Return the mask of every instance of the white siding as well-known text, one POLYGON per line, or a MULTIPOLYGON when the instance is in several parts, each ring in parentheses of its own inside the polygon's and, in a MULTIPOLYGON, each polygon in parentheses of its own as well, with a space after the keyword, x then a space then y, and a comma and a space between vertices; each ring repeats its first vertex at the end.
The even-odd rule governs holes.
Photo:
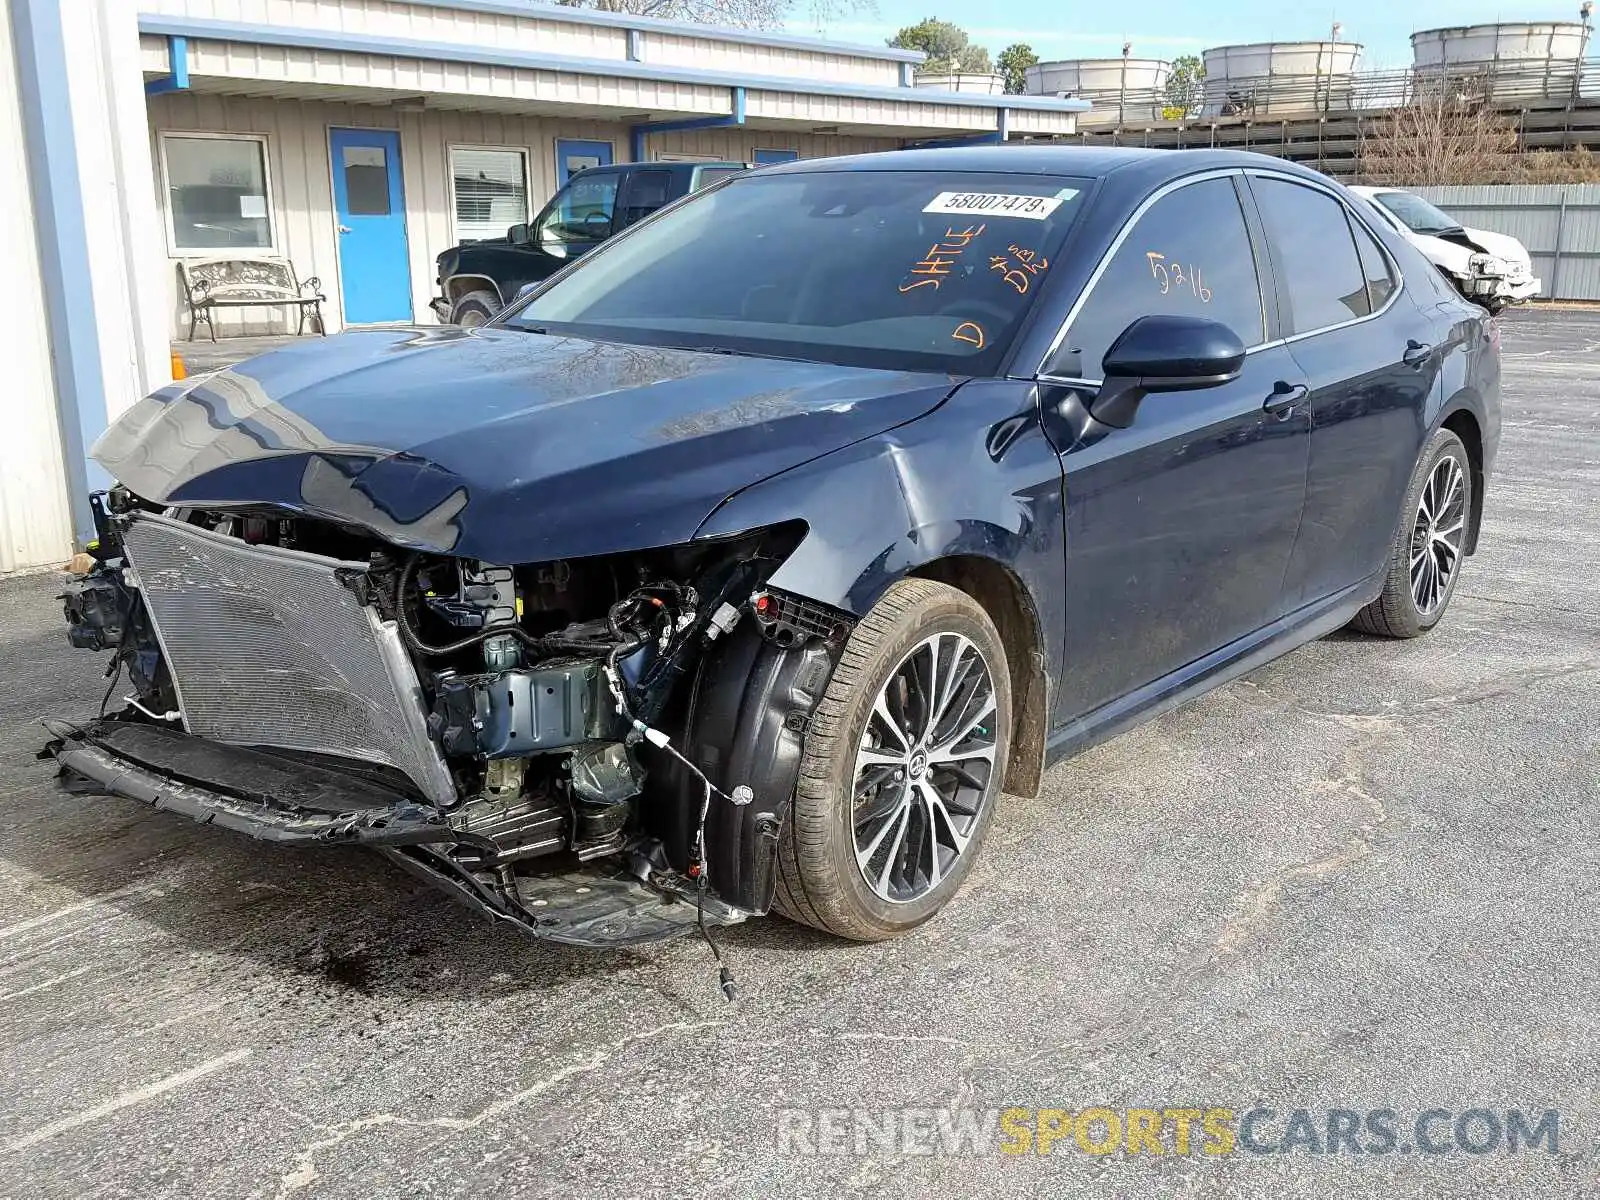
MULTIPOLYGON (((251 133, 265 138, 271 187, 269 200, 277 251, 290 259, 301 276, 318 275, 326 295, 330 330, 342 327, 335 227, 327 144, 330 126, 399 129, 415 322, 433 323, 428 303, 436 293, 433 258, 453 243, 448 153, 450 146, 479 145, 525 149, 528 154, 530 211, 536 211, 556 191, 555 144, 558 138, 610 141, 618 163, 629 158, 628 127, 618 123, 507 114, 448 111, 401 112, 387 106, 233 97, 192 92, 170 94, 150 99, 152 143, 158 153, 161 132, 251 133)), ((647 153, 701 154, 736 161, 752 161, 756 149, 794 149, 809 157, 894 149, 899 139, 840 137, 740 128, 651 135, 647 153)), ((278 310, 248 309, 217 314, 219 333, 283 331, 285 317, 278 310)), ((176 281, 176 257, 168 251, 164 294, 174 337, 187 333, 176 281)), ((166 188, 158 179, 155 188, 165 226, 166 188)))
POLYGON ((43 295, 22 122, 21 100, 11 37, 9 0, 0 5, 0 245, 7 247, 13 293, 28 300, 13 305, 7 321, 5 342, 6 386, 0 390, 0 479, 0 572, 65 562, 71 552, 71 521, 68 507, 45 310, 37 298, 43 295))
POLYGON ((567 72, 242 43, 198 40, 189 42, 188 61, 192 80, 231 80, 230 91, 242 91, 238 83, 245 80, 287 92, 293 89, 360 89, 368 100, 421 94, 449 97, 453 106, 478 107, 494 102, 586 108, 624 113, 656 113, 726 115, 731 107, 728 87, 579 74, 567 72))
MULTIPOLYGON (((151 99, 152 136, 181 131, 249 133, 265 136, 272 193, 269 198, 278 252, 289 258, 301 276, 317 275, 323 282, 330 330, 342 327, 335 225, 328 153, 328 132, 331 127, 387 128, 400 130, 414 321, 433 323, 427 302, 436 294, 433 257, 453 243, 450 208, 448 146, 478 144, 527 149, 531 206, 536 209, 555 191, 555 141, 557 137, 612 141, 618 162, 627 156, 627 130, 617 124, 463 112, 400 112, 381 106, 255 99, 180 92, 151 99)), ((285 329, 283 316, 266 309, 248 309, 218 314, 219 334, 285 329)), ((176 281, 176 259, 169 251, 167 295, 174 336, 187 331, 176 281)), ((165 220, 166 190, 158 181, 157 194, 165 220)))
POLYGON ((900 149, 901 139, 811 135, 774 130, 753 130, 746 128, 727 128, 652 135, 647 143, 647 154, 652 158, 662 154, 702 155, 730 161, 753 162, 756 149, 779 150, 797 150, 800 158, 816 158, 900 149))
MULTIPOLYGON (((625 28, 560 21, 558 9, 529 9, 528 16, 434 7, 391 0, 142 0, 142 12, 414 40, 477 45, 587 58, 627 60, 628 39, 625 28)), ((643 33, 641 61, 745 73, 899 86, 900 62, 873 56, 868 46, 858 55, 841 50, 752 44, 651 29, 643 33)))
POLYGON ((906 89, 908 100, 851 97, 828 94, 751 91, 747 92, 747 114, 750 119, 788 121, 811 125, 861 127, 885 131, 903 129, 910 138, 946 132, 954 134, 994 131, 997 127, 998 109, 942 103, 918 102, 915 89, 906 89))
POLYGON ((900 62, 755 44, 742 44, 689 37, 676 37, 650 32, 644 36, 641 60, 645 62, 741 73, 757 76, 792 77, 893 87, 900 86, 900 62))

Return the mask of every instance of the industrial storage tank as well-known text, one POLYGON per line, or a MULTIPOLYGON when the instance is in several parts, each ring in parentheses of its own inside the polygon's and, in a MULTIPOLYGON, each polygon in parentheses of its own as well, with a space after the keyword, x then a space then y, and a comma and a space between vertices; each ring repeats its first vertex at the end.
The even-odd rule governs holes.
POLYGON ((1448 79, 1451 91, 1458 98, 1490 101, 1560 99, 1574 95, 1590 29, 1582 22, 1509 22, 1424 30, 1412 35, 1414 70, 1420 90, 1448 79))
POLYGON ((1078 127, 1110 126, 1132 121, 1160 120, 1167 105, 1166 88, 1172 64, 1164 60, 1118 57, 1040 62, 1027 68, 1025 74, 1026 94, 1061 96, 1091 100, 1093 108, 1079 115, 1078 127))
POLYGON ((1286 117, 1316 113, 1347 112, 1353 107, 1354 72, 1362 47, 1355 43, 1331 40, 1323 41, 1254 43, 1217 47, 1203 51, 1204 70, 1204 113, 1209 116, 1286 117))

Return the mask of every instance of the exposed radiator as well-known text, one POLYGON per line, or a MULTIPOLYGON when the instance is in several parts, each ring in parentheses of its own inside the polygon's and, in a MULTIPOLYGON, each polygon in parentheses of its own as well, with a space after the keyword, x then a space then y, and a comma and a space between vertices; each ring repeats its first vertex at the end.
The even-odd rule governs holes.
POLYGON ((271 547, 259 547, 162 517, 141 513, 127 527, 123 539, 175 683, 186 728, 195 735, 225 743, 311 751, 390 766, 406 774, 431 801, 454 800, 455 788, 439 751, 427 734, 421 687, 393 624, 384 622, 339 579, 338 572, 364 572, 365 565, 271 547))

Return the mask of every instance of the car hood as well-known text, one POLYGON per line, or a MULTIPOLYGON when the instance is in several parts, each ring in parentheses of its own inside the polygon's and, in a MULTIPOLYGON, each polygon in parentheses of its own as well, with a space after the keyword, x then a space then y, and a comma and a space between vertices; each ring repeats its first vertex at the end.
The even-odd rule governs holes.
POLYGON ((940 404, 956 384, 950 377, 599 342, 494 329, 384 329, 304 342, 154 393, 119 418, 92 448, 97 461, 141 498, 165 505, 205 507, 267 506, 362 527, 398 545, 507 564, 643 549, 688 541, 711 510, 731 494, 776 473, 918 417, 940 404))

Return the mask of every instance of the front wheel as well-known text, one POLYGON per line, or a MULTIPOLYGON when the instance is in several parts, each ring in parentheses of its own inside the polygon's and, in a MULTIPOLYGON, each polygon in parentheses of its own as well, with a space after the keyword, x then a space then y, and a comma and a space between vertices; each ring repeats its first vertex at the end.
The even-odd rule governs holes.
POLYGON ((464 294, 455 301, 452 307, 450 318, 451 323, 468 328, 475 328, 483 325, 503 307, 494 293, 484 290, 478 290, 464 294))
POLYGON ((1441 618, 1454 592, 1468 540, 1472 510, 1472 472, 1466 449, 1457 434, 1442 428, 1428 441, 1414 471, 1390 555, 1384 589, 1378 598, 1361 610, 1351 623, 1353 628, 1371 634, 1401 638, 1417 637, 1433 628, 1441 618))
POLYGON ((963 591, 924 579, 896 582, 853 630, 807 734, 791 819, 780 842, 776 908, 786 916, 840 936, 865 941, 884 939, 925 922, 953 896, 970 871, 992 819, 1005 769, 1012 703, 1004 647, 987 613, 963 591))

